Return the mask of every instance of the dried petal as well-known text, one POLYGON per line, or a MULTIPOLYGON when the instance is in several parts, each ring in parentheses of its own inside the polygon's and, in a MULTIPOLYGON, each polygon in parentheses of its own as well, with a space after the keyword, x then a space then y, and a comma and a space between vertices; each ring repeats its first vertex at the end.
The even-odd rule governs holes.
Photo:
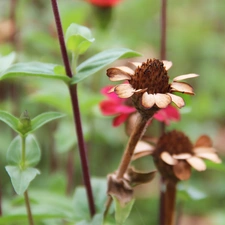
POLYGON ((149 94, 146 92, 145 92, 142 97, 142 105, 147 108, 151 108, 155 103, 155 100, 154 95, 150 94, 149 94))
POLYGON ((176 177, 181 180, 186 180, 190 178, 191 172, 191 168, 189 164, 185 161, 181 160, 183 161, 179 161, 176 165, 173 166, 173 170, 176 177))
POLYGON ((186 105, 185 104, 185 103, 182 97, 169 93, 166 94, 170 95, 171 99, 172 97, 172 102, 174 102, 177 106, 177 107, 181 108, 186 105))
POLYGON ((146 156, 152 154, 154 150, 154 146, 151 145, 146 142, 142 141, 139 141, 136 146, 134 152, 132 159, 133 160, 135 160, 144 156, 146 156))
POLYGON ((158 93, 154 95, 155 100, 155 104, 160 108, 165 108, 170 104, 172 100, 170 96, 166 94, 162 94, 158 93))
POLYGON ((192 73, 191 73, 189 74, 181 75, 174 78, 173 81, 178 81, 191 78, 197 77, 200 75, 192 73))
POLYGON ((192 157, 192 155, 188 153, 180 153, 182 154, 174 155, 176 154, 172 155, 173 158, 182 160, 183 159, 187 159, 191 157, 192 157))
POLYGON ((202 153, 214 153, 217 151, 212 147, 194 147, 193 151, 194 151, 195 154, 202 153))
POLYGON ((193 157, 187 159, 186 161, 195 169, 199 171, 204 171, 206 168, 206 166, 203 160, 198 157, 193 156, 193 157))
POLYGON ((133 187, 141 184, 150 182, 155 176, 156 171, 152 171, 147 173, 142 173, 144 172, 137 171, 133 168, 129 168, 127 172, 125 177, 127 178, 129 182, 133 187))
POLYGON ((129 80, 131 79, 130 75, 134 75, 134 71, 130 68, 125 66, 120 66, 122 67, 117 67, 111 68, 107 70, 107 75, 110 79, 112 81, 129 80))
POLYGON ((172 62, 170 61, 164 60, 162 61, 164 65, 166 70, 168 71, 172 66, 172 62))
POLYGON ((166 163, 170 165, 175 165, 178 161, 174 158, 167 152, 162 152, 160 156, 162 160, 166 163))
POLYGON ((114 89, 115 93, 119 96, 117 97, 124 98, 128 98, 132 96, 135 90, 134 90, 130 84, 121 84, 117 86, 114 89))
POLYGON ((207 147, 212 147, 212 141, 209 136, 205 135, 203 135, 199 137, 196 142, 195 147, 204 147, 202 146, 207 147))
POLYGON ((139 67, 143 64, 141 62, 129 62, 136 67, 139 67))
POLYGON ((182 82, 172 82, 171 87, 172 88, 171 91, 176 92, 186 93, 187 94, 194 95, 194 92, 192 86, 186 83, 182 82))
POLYGON ((216 153, 199 152, 200 153, 195 154, 199 157, 204 158, 216 163, 221 163, 221 160, 216 153))

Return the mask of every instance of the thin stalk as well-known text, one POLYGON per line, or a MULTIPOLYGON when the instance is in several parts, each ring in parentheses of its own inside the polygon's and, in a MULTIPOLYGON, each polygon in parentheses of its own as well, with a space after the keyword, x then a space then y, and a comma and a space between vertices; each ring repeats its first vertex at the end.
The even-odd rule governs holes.
MULTIPOLYGON (((123 178, 124 175, 128 168, 132 158, 136 145, 143 135, 145 130, 147 126, 148 119, 144 118, 140 115, 139 114, 139 118, 137 121, 136 126, 131 135, 129 139, 123 155, 119 166, 117 175, 117 179, 119 179, 123 178)), ((107 214, 110 206, 112 202, 112 198, 109 196, 106 203, 106 208, 104 214, 105 218, 107 214)))
MULTIPOLYGON (((161 60, 165 60, 166 58, 166 40, 167 34, 166 36, 167 20, 167 0, 162 0, 161 3, 161 41, 160 58, 161 60)), ((166 219, 165 216, 166 214, 165 209, 166 211, 165 205, 166 203, 166 199, 165 192, 163 191, 165 183, 163 178, 161 176, 160 183, 160 191, 159 210, 159 225, 170 225, 166 223, 165 224, 166 219)), ((164 132, 165 134, 165 125, 163 122, 159 125, 161 125, 161 136, 164 132)))
POLYGON ((164 195, 164 225, 174 225, 175 204, 176 200, 176 183, 170 181, 166 183, 165 186, 166 187, 164 195))
POLYGON ((24 193, 25 203, 28 217, 29 225, 34 225, 33 217, 32 214, 30 204, 28 193, 27 189, 24 193))
MULTIPOLYGON (((30 204, 28 193, 27 189, 24 193, 25 204, 26 206, 27 213, 29 225, 34 225, 33 217, 32 214, 30 204)), ((25 167, 26 151, 26 146, 25 144, 26 140, 26 136, 22 136, 21 134, 22 146, 22 159, 21 166, 23 170, 25 167)))
MULTIPOLYGON (((77 136, 80 156, 84 182, 87 194, 88 201, 89 205, 89 209, 91 217, 93 217, 95 213, 95 207, 93 195, 91 186, 90 177, 87 158, 86 152, 86 148, 84 140, 82 126, 80 112, 78 99, 77 92, 77 85, 70 85, 69 88, 70 96, 72 105, 74 121, 77 136)), ((53 12, 54 14, 57 30, 59 42, 60 43, 61 53, 66 71, 67 76, 71 78, 72 78, 72 71, 70 65, 69 60, 66 49, 63 32, 62 29, 61 21, 58 9, 57 0, 51 0, 53 12)))

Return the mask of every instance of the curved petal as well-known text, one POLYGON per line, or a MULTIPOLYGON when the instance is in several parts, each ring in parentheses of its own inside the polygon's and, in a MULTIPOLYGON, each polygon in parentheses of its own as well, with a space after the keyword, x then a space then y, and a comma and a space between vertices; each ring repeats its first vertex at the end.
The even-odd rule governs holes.
POLYGON ((185 104, 185 103, 182 97, 169 93, 167 93, 171 98, 173 103, 174 102, 177 106, 177 107, 181 108, 186 105, 185 104))
POLYGON ((178 161, 171 156, 168 152, 162 152, 160 156, 162 160, 166 163, 170 165, 175 165, 178 161))
POLYGON ((168 71, 172 66, 172 62, 171 61, 163 60, 162 61, 166 70, 168 71))
POLYGON ((193 152, 197 154, 200 153, 214 153, 217 151, 212 147, 194 147, 193 151, 195 151, 193 152))
POLYGON ((209 136, 205 135, 201 135, 203 136, 200 136, 197 140, 195 144, 195 147, 204 147, 202 146, 207 147, 212 147, 213 143, 212 145, 212 141, 209 136))
POLYGON ((126 121, 129 115, 130 114, 125 114, 121 113, 121 114, 117 116, 113 119, 113 123, 112 123, 114 127, 121 125, 122 123, 126 121))
POLYGON ((194 156, 188 159, 185 160, 192 166, 192 167, 198 171, 204 171, 206 168, 206 166, 203 160, 198 157, 194 156))
POLYGON ((141 66, 143 63, 139 62, 130 62, 130 64, 134 65, 136 68, 141 66))
POLYGON ((179 92, 188 94, 193 95, 194 95, 194 92, 192 86, 186 83, 182 82, 172 82, 171 85, 171 89, 172 87, 171 91, 174 92, 179 92))
POLYGON ((173 171, 176 177, 181 180, 186 180, 190 178, 191 174, 191 168, 189 164, 185 161, 181 160, 183 161, 178 161, 178 163, 177 164, 173 166, 173 171))
POLYGON ((191 157, 192 157, 192 155, 188 153, 181 153, 183 154, 174 155, 176 154, 172 155, 173 158, 182 160, 183 159, 187 159, 191 157))
POLYGON ((151 145, 146 142, 142 141, 139 141, 136 146, 134 152, 132 159, 133 160, 135 160, 144 156, 146 156, 152 154, 154 150, 154 146, 151 145))
POLYGON ((178 81, 191 78, 197 77, 200 75, 193 73, 189 73, 191 74, 186 74, 178 76, 173 79, 173 81, 178 81))
POLYGON ((135 88, 134 90, 130 84, 121 84, 119 85, 114 88, 114 92, 119 96, 117 97, 124 98, 128 98, 132 96, 135 90, 135 88))
POLYGON ((155 99, 153 94, 148 94, 146 91, 142 96, 142 105, 147 108, 151 108, 155 103, 155 99))
POLYGON ((222 161, 221 160, 216 153, 212 153, 203 152, 195 154, 199 157, 210 160, 211 161, 217 163, 221 163, 222 161))
POLYGON ((160 108, 165 108, 170 104, 172 100, 170 96, 166 94, 164 94, 158 93, 154 95, 155 100, 155 104, 160 108))
POLYGON ((108 69, 107 71, 107 75, 111 81, 130 80, 131 79, 131 75, 135 74, 134 73, 134 72, 131 68, 124 66, 120 66, 122 67, 117 67, 108 69))

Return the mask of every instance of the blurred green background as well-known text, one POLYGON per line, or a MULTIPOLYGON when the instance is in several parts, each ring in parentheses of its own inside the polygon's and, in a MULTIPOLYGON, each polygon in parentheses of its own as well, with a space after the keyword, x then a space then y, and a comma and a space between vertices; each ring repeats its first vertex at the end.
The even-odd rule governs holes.
MULTIPOLYGON (((173 66, 169 72, 170 78, 187 73, 197 73, 201 76, 190 81, 194 88, 196 96, 186 98, 187 105, 181 111, 181 122, 173 123, 166 129, 178 129, 183 131, 190 137, 193 142, 202 134, 208 134, 212 139, 220 157, 224 159, 225 127, 225 105, 224 101, 225 91, 224 73, 225 69, 225 24, 225 1, 204 0, 175 1, 168 0, 167 17, 167 60, 173 61, 173 66)), ((66 118, 51 123, 35 133, 42 149, 42 159, 38 167, 41 171, 41 175, 31 184, 31 190, 37 190, 51 191, 63 195, 67 189, 69 196, 73 193, 74 187, 82 184, 81 171, 74 129, 71 122, 72 118, 69 97, 66 87, 62 82, 51 80, 45 80, 34 78, 19 78, 0 83, 0 108, 18 116, 26 109, 32 117, 46 111, 60 111, 69 114, 66 118), (67 173, 71 156, 75 159, 72 172, 75 180, 67 186, 67 173)), ((92 31, 96 40, 88 51, 79 58, 80 62, 105 49, 116 47, 124 47, 140 52, 143 56, 133 60, 144 61, 151 57, 160 58, 160 12, 161 2, 150 0, 124 0, 110 10, 100 9, 84 1, 66 0, 58 2, 64 30, 73 22, 89 27, 92 31), (102 20, 109 20, 106 27, 102 27, 102 20)), ((55 26, 50 1, 42 0, 29 0, 5 1, 1 0, 0 5, 0 54, 5 55, 14 50, 17 54, 17 62, 37 61, 62 64, 55 26), (16 34, 5 38, 4 34, 13 29, 11 24, 5 22, 13 19, 16 34)), ((102 116, 98 104, 105 97, 100 94, 100 89, 106 85, 112 85, 105 74, 105 69, 79 84, 79 99, 90 166, 90 172, 93 177, 105 177, 117 168, 122 152, 127 140, 123 125, 116 128, 112 127, 112 118, 102 116)), ((223 225, 225 220, 225 181, 224 176, 225 170, 224 163, 220 166, 208 165, 208 170, 201 173, 194 171, 190 180, 181 184, 177 199, 179 224, 190 224, 194 222, 199 225, 223 225)), ((158 176, 153 182, 136 190, 137 200, 126 224, 156 224, 158 219, 158 176)), ((0 122, 0 169, 3 198, 3 213, 12 210, 12 205, 18 204, 12 195, 13 191, 9 178, 5 170, 6 161, 5 159, 6 151, 14 134, 6 125, 0 122)), ((138 166, 149 170, 155 168, 150 157, 137 162, 138 166)), ((157 134, 159 124, 155 123, 150 131, 157 134)), ((132 59, 116 61, 113 65, 119 65, 132 59)), ((46 221, 39 224, 59 224, 51 221, 46 221)))

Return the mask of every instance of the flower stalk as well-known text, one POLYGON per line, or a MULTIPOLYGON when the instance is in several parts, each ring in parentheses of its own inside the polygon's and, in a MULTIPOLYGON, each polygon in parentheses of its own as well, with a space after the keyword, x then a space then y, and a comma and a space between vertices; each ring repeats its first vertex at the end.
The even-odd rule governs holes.
MULTIPOLYGON (((93 217, 95 213, 95 207, 93 195, 91 186, 90 177, 87 159, 86 153, 86 149, 84 141, 82 126, 80 112, 78 99, 77 92, 77 86, 76 84, 74 85, 70 85, 69 88, 70 95, 72 107, 75 126, 78 141, 79 151, 80 156, 84 182, 87 194, 89 209, 91 217, 93 217)), ((65 44, 61 21, 58 9, 57 0, 51 0, 53 12, 54 13, 55 21, 57 29, 58 37, 59 41, 63 60, 67 76, 71 78, 73 76, 68 57, 65 44)))
POLYGON ((32 214, 30 204, 28 193, 27 189, 24 193, 24 196, 26 208, 28 217, 29 225, 34 225, 33 217, 32 214))

